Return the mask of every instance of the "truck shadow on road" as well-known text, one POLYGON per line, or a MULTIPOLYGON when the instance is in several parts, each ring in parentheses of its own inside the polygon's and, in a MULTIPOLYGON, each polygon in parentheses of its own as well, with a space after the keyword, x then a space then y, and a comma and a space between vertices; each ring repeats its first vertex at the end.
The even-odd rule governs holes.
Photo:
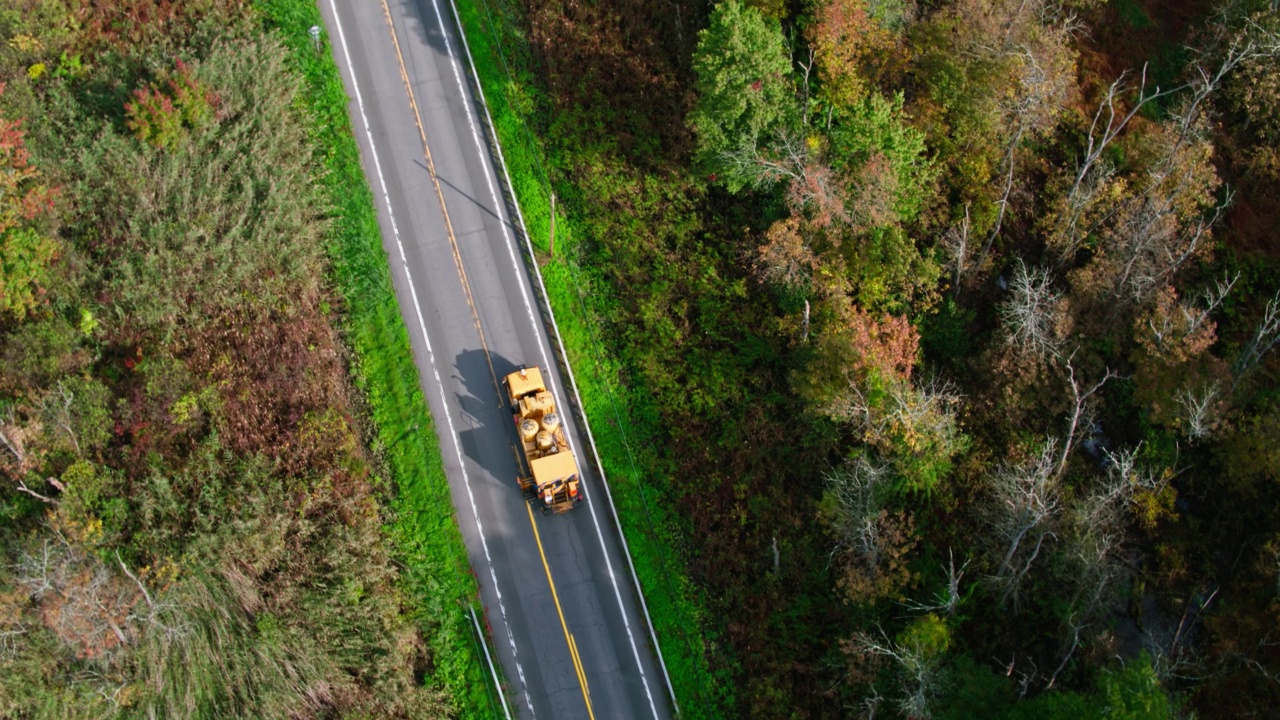
POLYGON ((513 418, 499 381, 504 377, 522 367, 499 354, 478 350, 465 350, 454 358, 454 378, 462 383, 463 392, 455 392, 454 399, 462 411, 461 424, 457 429, 463 453, 493 477, 504 483, 510 483, 515 492, 515 477, 518 469, 513 418))

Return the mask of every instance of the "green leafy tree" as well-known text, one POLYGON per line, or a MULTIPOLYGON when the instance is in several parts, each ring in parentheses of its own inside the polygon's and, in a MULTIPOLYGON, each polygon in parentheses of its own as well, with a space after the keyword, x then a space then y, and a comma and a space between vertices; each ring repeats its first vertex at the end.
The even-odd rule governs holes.
POLYGON ((1158 678, 1149 656, 1144 652, 1137 660, 1128 663, 1118 671, 1105 674, 1101 682, 1101 696, 1105 706, 1105 716, 1119 720, 1165 720, 1173 716, 1174 707, 1158 678))
POLYGON ((65 59, 65 48, 74 40, 76 26, 75 5, 61 0, 29 0, 22 2, 6 2, 0 9, 0 36, 6 40, 0 43, 0 82, 11 81, 22 74, 35 80, 61 56, 65 59))
POLYGON ((56 255, 56 243, 31 228, 13 228, 0 235, 0 310, 22 319, 39 301, 41 287, 47 283, 49 278, 49 267, 56 255))
POLYGON ((1102 673, 1093 692, 1050 690, 1026 700, 1017 700, 1012 682, 962 655, 949 668, 946 694, 939 704, 939 720, 1075 720, 1079 718, 1120 718, 1124 720, 1168 720, 1174 717, 1174 705, 1156 677, 1149 657, 1144 653, 1118 669, 1102 673))
MULTIPOLYGON (((40 290, 49 281, 49 268, 57 252, 57 244, 38 229, 37 222, 51 210, 53 194, 41 183, 39 170, 31 163, 20 122, 0 117, 0 312, 21 319, 38 303, 40 290)), ((0 93, 5 87, 0 83, 0 93)))
POLYGON ((873 226, 883 225, 894 221, 913 222, 932 198, 937 172, 933 162, 927 157, 926 136, 910 124, 904 109, 904 96, 900 91, 891 98, 871 94, 839 111, 831 136, 831 151, 834 166, 855 171, 860 167, 875 170, 855 186, 856 202, 860 205, 883 194, 883 200, 871 204, 881 206, 879 210, 865 209, 867 224, 873 226), (873 191, 873 182, 886 189, 882 194, 873 191))
POLYGON ((0 338, 0 365, 5 369, 0 375, 0 391, 9 394, 32 394, 39 389, 51 385, 59 375, 77 370, 90 359, 82 347, 82 339, 73 325, 60 315, 52 314, 46 317, 28 320, 20 324, 12 333, 0 338))
POLYGON ((753 7, 745 7, 736 0, 725 0, 713 10, 709 27, 701 31, 693 62, 699 99, 688 120, 697 137, 697 160, 731 191, 736 192, 747 186, 761 184, 761 174, 752 171, 753 160, 788 132, 795 131, 796 101, 791 80, 791 64, 780 24, 763 16, 753 7))

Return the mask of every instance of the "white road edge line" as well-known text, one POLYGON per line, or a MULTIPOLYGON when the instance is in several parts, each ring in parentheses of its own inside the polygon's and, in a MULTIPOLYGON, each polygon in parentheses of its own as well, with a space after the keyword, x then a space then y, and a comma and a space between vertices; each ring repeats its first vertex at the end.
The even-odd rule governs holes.
MULTIPOLYGON (((495 187, 495 178, 484 158, 484 145, 480 140, 470 103, 465 101, 468 96, 437 1, 432 0, 433 5, 458 86, 465 105, 466 114, 473 139, 484 170, 485 178, 495 209, 498 213, 503 235, 517 278, 520 274, 520 267, 515 254, 515 246, 508 231, 507 223, 501 221, 502 216, 506 215, 498 198, 495 187)), ((609 576, 628 638, 654 720, 660 719, 623 602, 618 583, 607 548, 604 543, 602 530, 592 503, 587 502, 609 576)), ((523 282, 518 283, 530 322, 539 340, 539 352, 549 370, 551 366, 533 308, 523 282)), ((571 433, 569 443, 571 451, 578 455, 573 446, 571 433)), ((460 28, 459 32, 465 46, 465 31, 460 28)), ((457 11, 451 0, 451 9, 457 19, 457 11)), ((471 60, 468 46, 468 60, 471 60)), ((475 71, 472 63, 473 76, 475 71)))
POLYGON ((426 347, 430 366, 440 395, 445 417, 484 552, 485 558, 508 638, 513 658, 531 716, 536 716, 529 694, 528 685, 518 658, 514 636, 509 624, 505 607, 479 516, 460 447, 460 442, 451 416, 448 412, 447 398, 439 373, 406 257, 368 119, 335 1, 329 0, 331 10, 359 110, 394 237, 399 251, 400 261, 407 280, 418 322, 426 347))
POLYGON ((489 668, 506 720, 511 720, 511 716, 504 696, 501 687, 498 674, 490 653, 488 647, 484 634, 473 607, 468 605, 468 609, 477 633, 480 639, 480 643, 484 651, 485 658, 489 668))
MULTIPOLYGON (((606 495, 623 547, 633 581, 659 662, 673 707, 678 716, 679 710, 678 705, 665 662, 630 553, 629 546, 623 532, 599 456, 571 366, 554 315, 548 302, 548 309, 558 344, 570 376, 570 383, 579 407, 583 408, 583 421, 606 495)), ((495 146, 507 184, 513 195, 513 202, 529 251, 543 296, 548 297, 545 285, 518 201, 514 196, 514 189, 499 141, 495 136, 495 146)), ((588 504, 618 601, 619 606, 637 664, 643 678, 644 672, 626 614, 608 553, 605 547, 599 522, 592 504, 588 504)), ((457 27, 474 79, 479 87, 480 81, 454 0, 449 0, 457 27)), ((506 223, 501 223, 513 265, 518 276, 521 271, 514 252, 514 245, 507 231, 506 223)), ((523 286, 520 282, 521 293, 532 325, 537 332, 541 325, 536 321, 533 309, 523 286)), ((495 128, 481 88, 479 102, 484 110, 489 128, 495 128)), ((482 163, 486 168, 486 178, 496 208, 501 209, 501 205, 498 201, 487 169, 489 163, 482 163)), ((659 717, 646 678, 644 685, 655 720, 659 717)), ((483 158, 483 148, 473 123, 471 129, 479 152, 483 158)), ((453 53, 446 32, 444 33, 445 43, 452 63, 453 53)), ((444 26, 436 0, 432 0, 443 32, 444 26)), ((545 364, 550 367, 545 350, 540 342, 540 349, 545 364)), ((461 87, 462 83, 455 63, 454 71, 461 87)), ((471 109, 468 103, 467 112, 469 123, 471 122, 471 109)), ((467 96, 464 89, 463 98, 467 96)))

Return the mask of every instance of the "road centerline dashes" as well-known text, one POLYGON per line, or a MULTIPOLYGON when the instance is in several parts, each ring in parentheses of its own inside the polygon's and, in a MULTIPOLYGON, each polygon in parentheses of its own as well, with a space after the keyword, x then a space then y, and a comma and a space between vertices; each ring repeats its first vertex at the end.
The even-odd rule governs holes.
POLYGON ((386 0, 380 0, 384 16, 396 56, 398 68, 421 142, 429 176, 443 216, 447 237, 466 301, 482 346, 484 356, 492 378, 496 397, 501 401, 500 388, 492 363, 486 337, 462 258, 450 215, 446 203, 425 131, 425 125, 422 119, 405 62, 392 17, 386 0))
MULTIPOLYGON (((659 715, 634 635, 624 605, 621 592, 604 539, 603 531, 593 503, 587 502, 588 508, 604 558, 607 572, 618 606, 620 615, 632 652, 650 710, 655 720, 659 720, 659 715)), ((431 0, 453 70, 462 97, 467 97, 463 84, 461 73, 455 60, 452 45, 440 9, 438 0, 431 0)), ((546 350, 542 342, 543 335, 539 328, 532 305, 523 283, 517 283, 531 324, 539 340, 539 350, 547 367, 551 366, 546 350)), ((449 0, 463 48, 470 64, 473 77, 479 82, 467 42, 466 35, 458 20, 459 16, 453 0, 449 0)), ((514 244, 508 231, 511 226, 506 222, 502 222, 502 229, 510 260, 518 277, 520 272, 520 265, 517 261, 514 244)), ((466 114, 472 136, 478 152, 483 156, 487 148, 480 140, 473 117, 471 104, 467 103, 466 114)), ((488 172, 486 165, 485 179, 495 208, 499 207, 497 195, 494 185, 496 170, 492 173, 488 172)), ((643 595, 632 564, 631 572, 636 592, 641 594, 641 604, 644 608, 643 595)), ((500 145, 495 145, 498 161, 502 163, 506 173, 505 163, 502 159, 502 151, 500 145)), ((525 239, 531 257, 534 257, 532 244, 526 232, 525 239)), ((675 701, 674 692, 671 687, 670 678, 665 677, 673 704, 675 701)), ((488 111, 481 91, 478 102, 484 109, 488 118, 488 111)), ((657 637, 653 632, 652 621, 649 620, 651 636, 657 650, 657 637)), ((626 538, 621 532, 619 523, 619 537, 625 552, 626 538)), ((574 452, 576 457, 584 457, 577 454, 572 437, 570 437, 570 450, 574 452)), ((666 677, 665 664, 658 650, 658 659, 666 677)), ((603 474, 603 468, 599 462, 598 451, 592 446, 593 451, 603 474)), ((612 508, 612 499, 608 498, 616 521, 617 517, 616 508, 612 508)), ((562 339, 560 341, 561 353, 565 352, 562 339)), ((606 498, 609 496, 609 488, 605 485, 606 498)), ((566 366, 572 380, 572 368, 566 366)), ((591 434, 588 424, 586 431, 589 439, 591 434)), ((518 216, 520 212, 518 203, 515 208, 518 216)), ((552 373, 551 380, 553 384, 557 381, 552 373)), ((510 189, 510 178, 508 173, 507 180, 510 189)), ((543 282, 539 273, 539 283, 543 282)), ((579 407, 582 399, 578 397, 579 407)), ((546 291, 544 284, 543 289, 544 296, 546 291)), ((489 122, 492 128, 492 117, 489 122)), ((537 271, 535 258, 535 273, 537 271)), ((553 326, 555 322, 553 316, 552 320, 553 326)))
MULTIPOLYGON (((414 84, 409 76, 393 20, 386 0, 380 0, 387 27, 390 34, 406 96, 419 134, 428 171, 443 217, 452 255, 463 289, 493 382, 495 393, 501 402, 500 385, 493 367, 487 340, 461 254, 457 239, 431 151, 413 88, 414 84)), ((580 658, 574 636, 568 629, 535 525, 532 525, 551 590, 552 597, 560 617, 562 628, 580 685, 581 692, 591 720, 595 720, 585 671, 580 658)), ((529 508, 531 524, 533 523, 532 512, 529 508)), ((526 688, 526 701, 530 699, 526 688)), ((529 706, 532 714, 533 709, 530 701, 529 706)))
MULTIPOLYGON (((374 139, 335 0, 329 0, 329 5, 362 122, 387 215, 415 311, 418 327, 426 347, 428 361, 443 407, 447 408, 447 398, 426 328, 423 314, 406 256, 374 139)), ((475 522, 493 589, 507 634, 512 656, 531 716, 536 716, 529 693, 528 683, 519 659, 517 648, 477 507, 462 453, 460 440, 451 415, 446 411, 444 415, 475 522)))

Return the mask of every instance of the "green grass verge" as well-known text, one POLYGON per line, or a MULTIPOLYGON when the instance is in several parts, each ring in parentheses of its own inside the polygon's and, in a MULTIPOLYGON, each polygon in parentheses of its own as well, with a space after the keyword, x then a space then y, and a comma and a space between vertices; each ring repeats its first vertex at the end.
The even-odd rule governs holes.
MULTIPOLYGON (((646 406, 640 398, 631 398, 619 380, 620 363, 600 347, 598 339, 599 318, 582 292, 586 283, 581 272, 562 259, 575 257, 580 236, 570 218, 556 212, 556 259, 539 258, 551 306, 554 310, 613 497, 663 653, 683 718, 728 717, 734 708, 733 687, 729 668, 710 669, 706 659, 714 654, 714 637, 708 632, 704 612, 676 551, 681 544, 678 519, 661 496, 660 461, 645 438, 650 434, 633 421, 649 414, 635 411, 646 406)), ((496 47, 495 32, 507 37, 521 37, 517 28, 495 28, 490 24, 508 22, 479 0, 457 0, 457 7, 527 228, 540 255, 548 251, 550 207, 544 172, 546 148, 527 128, 523 114, 538 91, 528 76, 513 79, 508 71, 519 74, 523 71, 506 66, 496 47)), ((504 48, 507 58, 525 48, 504 48)))
POLYGON ((382 245, 373 198, 361 166, 346 108, 347 98, 337 66, 327 44, 316 51, 307 29, 323 24, 314 0, 257 0, 266 22, 290 49, 291 63, 303 78, 306 113, 313 121, 311 136, 326 167, 325 181, 334 212, 329 253, 332 264, 332 280, 346 304, 343 331, 355 355, 354 383, 367 397, 377 438, 375 450, 385 459, 395 486, 391 531, 409 602, 431 648, 432 662, 428 680, 447 692, 460 718, 501 717, 467 611, 478 591, 456 521, 436 435, 425 402, 382 245))

